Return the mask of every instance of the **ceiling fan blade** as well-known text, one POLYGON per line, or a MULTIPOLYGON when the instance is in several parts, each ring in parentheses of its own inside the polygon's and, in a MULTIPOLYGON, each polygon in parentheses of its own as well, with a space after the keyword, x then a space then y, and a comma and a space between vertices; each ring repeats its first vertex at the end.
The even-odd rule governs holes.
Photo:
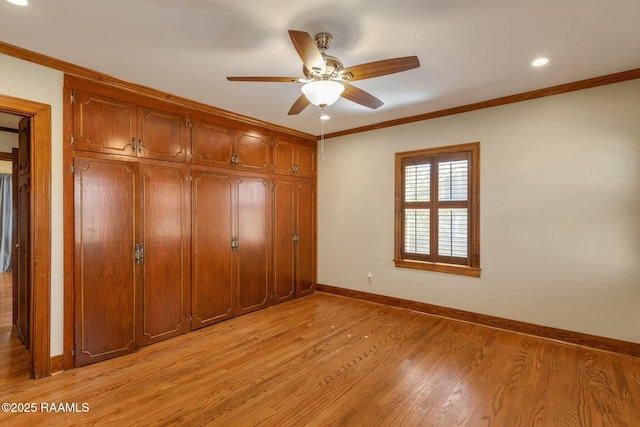
POLYGON ((326 72, 326 67, 324 59, 317 47, 315 42, 309 33, 295 30, 289 30, 289 34, 292 42, 306 69, 311 71, 313 70, 317 70, 323 73, 326 72))
POLYGON ((255 82, 283 82, 287 83, 289 82, 298 83, 302 83, 306 81, 305 79, 296 77, 261 77, 250 76, 246 77, 227 77, 227 80, 232 81, 255 82))
POLYGON ((288 113, 288 115, 294 115, 298 114, 306 108, 310 103, 304 94, 301 94, 300 96, 295 102, 290 109, 288 113))
POLYGON ((417 56, 409 56, 372 62, 354 66, 343 69, 340 73, 341 76, 345 76, 344 80, 353 81, 377 77, 409 70, 420 66, 417 56), (350 73, 351 77, 347 78, 350 73))
POLYGON ((367 92, 354 86, 348 84, 344 84, 345 89, 341 96, 346 99, 369 108, 376 109, 385 104, 380 100, 367 92))

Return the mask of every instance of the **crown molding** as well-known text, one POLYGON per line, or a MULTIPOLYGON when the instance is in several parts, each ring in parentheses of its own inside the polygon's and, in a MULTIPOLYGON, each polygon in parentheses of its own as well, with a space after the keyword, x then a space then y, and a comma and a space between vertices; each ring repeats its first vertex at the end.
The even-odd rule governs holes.
POLYGON ((515 103, 549 96, 617 83, 640 78, 640 68, 626 71, 555 86, 516 94, 456 107, 441 110, 379 123, 326 134, 324 136, 325 139, 359 133, 416 122, 483 109, 515 103))
POLYGON ((184 107, 215 115, 223 118, 232 120, 297 137, 302 139, 316 141, 316 136, 259 120, 175 95, 170 94, 148 87, 127 81, 90 69, 6 43, 0 41, 0 53, 60 71, 69 75, 149 97, 178 105, 184 107))

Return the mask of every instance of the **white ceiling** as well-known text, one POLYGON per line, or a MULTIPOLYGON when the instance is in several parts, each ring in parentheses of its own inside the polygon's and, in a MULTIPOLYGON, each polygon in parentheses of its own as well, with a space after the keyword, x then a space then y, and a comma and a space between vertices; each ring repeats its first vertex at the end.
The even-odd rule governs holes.
POLYGON ((18 130, 19 126, 19 122, 22 117, 21 116, 0 112, 0 128, 2 128, 18 130))
POLYGON ((342 99, 327 109, 332 118, 324 128, 329 133, 609 74, 640 68, 640 0, 329 0, 314 2, 295 0, 269 0, 253 1, 231 0, 30 0, 30 6, 19 7, 0 0, 0 41, 76 64, 123 79, 264 121, 316 135, 320 133, 319 110, 312 105, 295 117, 286 114, 300 93, 300 84, 228 82, 226 76, 283 76, 302 77, 301 63, 286 31, 293 28, 315 34, 325 30, 335 37, 328 53, 341 59, 345 67, 393 57, 417 55, 422 65, 418 69, 352 83, 384 101, 385 105, 374 111, 342 99), (539 69, 529 66, 537 56, 549 56, 551 64, 539 69))

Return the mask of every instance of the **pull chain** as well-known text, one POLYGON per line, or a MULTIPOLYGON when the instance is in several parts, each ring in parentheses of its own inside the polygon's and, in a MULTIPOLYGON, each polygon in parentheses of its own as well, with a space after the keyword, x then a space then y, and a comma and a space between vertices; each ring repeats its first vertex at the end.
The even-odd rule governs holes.
POLYGON ((320 120, 321 130, 321 139, 320 143, 321 159, 323 161, 325 160, 324 153, 324 124, 325 120, 321 118, 320 120))

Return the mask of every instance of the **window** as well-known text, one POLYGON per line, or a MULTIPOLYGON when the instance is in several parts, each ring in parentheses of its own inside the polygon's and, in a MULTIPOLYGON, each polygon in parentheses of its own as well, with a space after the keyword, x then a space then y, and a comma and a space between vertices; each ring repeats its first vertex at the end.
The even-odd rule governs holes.
POLYGON ((397 267, 413 268, 480 277, 479 253, 479 142, 460 145, 406 152, 396 154, 395 258, 394 262, 397 267))

